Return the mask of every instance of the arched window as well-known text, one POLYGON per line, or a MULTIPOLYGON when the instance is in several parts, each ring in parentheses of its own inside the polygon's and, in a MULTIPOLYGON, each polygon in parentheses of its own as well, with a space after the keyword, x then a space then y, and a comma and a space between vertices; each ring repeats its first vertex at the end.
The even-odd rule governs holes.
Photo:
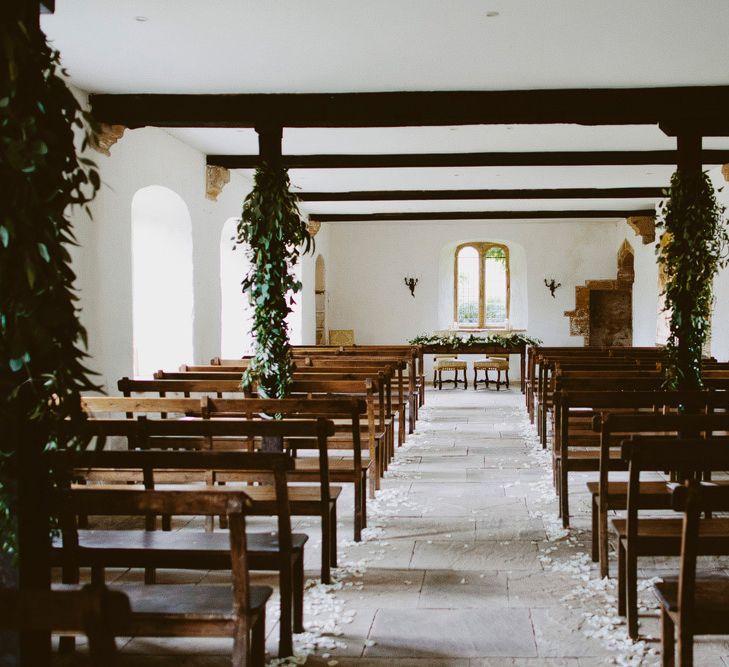
POLYGON ((133 197, 131 210, 132 234, 133 349, 135 375, 150 375, 157 370, 176 369, 180 364, 193 362, 193 290, 192 225, 188 207, 179 195, 166 187, 150 186, 138 190, 133 197))
POLYGON ((248 301, 248 296, 242 292, 242 281, 250 266, 244 247, 236 246, 235 240, 238 218, 230 218, 225 223, 221 232, 220 245, 221 322, 221 354, 223 358, 237 358, 253 353, 252 321, 252 308, 248 301))
POLYGON ((458 327, 469 328, 496 328, 504 326, 508 323, 510 302, 509 275, 509 256, 508 249, 505 245, 485 242, 462 244, 456 248, 454 263, 454 320, 458 327))

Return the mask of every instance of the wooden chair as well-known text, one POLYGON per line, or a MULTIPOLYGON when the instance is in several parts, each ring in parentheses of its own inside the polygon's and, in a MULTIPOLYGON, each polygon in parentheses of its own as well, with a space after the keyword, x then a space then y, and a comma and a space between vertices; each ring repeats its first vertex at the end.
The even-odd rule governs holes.
POLYGON ((84 633, 88 638, 90 664, 94 667, 113 667, 118 663, 115 636, 127 634, 130 628, 131 614, 129 598, 121 591, 111 591, 104 586, 86 585, 81 588, 73 586, 56 586, 54 590, 22 591, 15 589, 0 589, 0 627, 17 630, 37 630, 55 633, 84 633))
POLYGON ((654 587, 661 609, 662 649, 662 666, 667 667, 694 667, 693 648, 694 637, 700 635, 729 635, 729 581, 725 578, 697 579, 696 572, 702 522, 701 512, 729 511, 729 487, 703 485, 696 481, 690 481, 684 486, 677 487, 672 494, 673 509, 684 513, 681 541, 680 569, 678 578, 665 578, 654 587), (676 635, 679 643, 676 652, 676 635))
MULTIPOLYGON (((693 478, 707 471, 726 470, 729 466, 729 439, 724 438, 702 439, 689 439, 638 437, 623 443, 622 449, 623 457, 629 463, 628 504, 626 518, 613 519, 612 524, 618 540, 618 612, 627 617, 628 634, 632 638, 638 638, 638 558, 642 556, 679 556, 681 551, 682 523, 680 519, 656 517, 652 518, 640 518, 644 498, 640 493, 641 473, 647 471, 673 471, 685 478, 693 478)), ((701 521, 697 545, 698 553, 705 555, 723 555, 729 553, 729 518, 712 518, 701 521)))
POLYGON ((478 360, 473 363, 474 373, 474 390, 477 389, 478 384, 485 384, 486 388, 490 387, 488 373, 490 370, 497 371, 497 376, 496 385, 497 391, 500 390, 501 382, 501 373, 505 372, 505 384, 507 389, 509 389, 509 355, 494 355, 482 360, 478 360), (478 377, 478 371, 484 371, 484 379, 479 381, 478 377))
POLYGON ((461 381, 459 379, 459 372, 463 372, 463 381, 464 389, 468 389, 467 370, 467 362, 458 359, 456 354, 451 356, 443 357, 434 361, 434 376, 437 375, 437 389, 442 390, 443 382, 452 383, 457 389, 461 381), (455 378, 443 380, 442 374, 444 371, 448 372, 452 371, 455 378))
MULTIPOLYGON (((253 508, 253 502, 242 492, 200 490, 190 491, 155 491, 88 486, 67 490, 60 498, 63 526, 63 542, 60 553, 66 572, 94 560, 93 554, 105 553, 103 563, 112 562, 124 566, 183 567, 206 554, 196 552, 194 542, 187 536, 187 548, 170 549, 168 545, 155 545, 145 541, 144 533, 138 538, 124 539, 124 533, 136 531, 115 531, 121 534, 115 546, 96 545, 92 530, 87 537, 77 532, 73 518, 79 513, 114 516, 145 515, 149 513, 194 516, 226 513, 230 529, 227 566, 232 570, 232 588, 218 585, 115 585, 110 589, 123 591, 129 598, 133 609, 128 630, 132 636, 170 637, 179 636, 207 636, 232 637, 234 641, 232 663, 234 667, 262 667, 265 663, 265 606, 273 591, 269 586, 250 586, 249 579, 245 514, 253 508)), ((98 562, 91 575, 98 579, 102 571, 98 562)))

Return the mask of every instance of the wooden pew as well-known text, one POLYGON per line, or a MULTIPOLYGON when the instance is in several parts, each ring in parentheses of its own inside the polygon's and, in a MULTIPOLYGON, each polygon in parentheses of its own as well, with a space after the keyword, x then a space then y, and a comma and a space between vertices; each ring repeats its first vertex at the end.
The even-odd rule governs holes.
MULTIPOLYGON (((639 556, 679 556, 681 551, 682 521, 674 518, 642 518, 638 515, 643 508, 643 498, 640 493, 641 472, 671 470, 688 478, 710 471, 725 470, 729 459, 729 438, 691 439, 637 437, 623 443, 622 454, 629 467, 628 505, 626 519, 618 518, 611 521, 618 540, 618 612, 627 617, 628 634, 632 638, 638 638, 637 568, 639 556)), ((712 518, 701 521, 697 543, 697 553, 704 555, 723 555, 729 553, 729 518, 712 518)), ((683 429, 701 431, 702 415, 685 416, 683 429)))
MULTIPOLYGON (((387 454, 388 430, 391 426, 386 421, 386 399, 382 385, 369 379, 364 380, 320 381, 295 381, 291 388, 291 397, 332 398, 357 397, 366 401, 367 409, 367 441, 361 445, 367 448, 371 460, 375 462, 369 473, 377 490, 380 486, 380 479, 386 467, 385 458, 387 454)), ((118 389, 125 396, 144 393, 156 393, 162 397, 175 393, 182 393, 185 397, 193 393, 201 396, 231 394, 242 399, 246 395, 237 380, 133 380, 123 377, 118 383, 118 389)), ((388 436, 392 436, 391 429, 388 436)))
MULTIPOLYGON (((693 651, 694 637, 701 635, 729 635, 729 579, 697 579, 696 572, 702 523, 701 512, 729 511, 729 488, 703 485, 694 480, 676 488, 672 495, 672 506, 675 511, 684 512, 681 541, 680 569, 677 578, 667 578, 653 586, 661 608, 662 647, 662 666, 667 667, 693 667, 694 661, 693 651), (678 655, 676 655, 676 634, 678 638, 678 655)), ((725 464, 729 468, 729 459, 725 464)))
MULTIPOLYGON (((593 405, 585 404, 585 401, 602 401, 597 395, 602 391, 627 393, 660 391, 663 379, 650 375, 646 377, 632 376, 579 378, 558 376, 555 394, 555 438, 553 450, 553 461, 556 486, 560 499, 560 513, 566 528, 569 524, 568 476, 570 471, 598 471, 600 462, 599 439, 592 429, 593 407, 605 412, 611 407, 600 403, 593 405), (576 416, 572 415, 571 410, 576 410, 576 416)), ((623 411, 648 406, 639 404, 645 397, 637 394, 635 404, 631 406, 631 398, 615 398, 613 409, 623 411)), ((706 384, 717 389, 729 389, 729 378, 722 377, 717 379, 707 378, 706 384)), ((717 407, 725 402, 719 397, 717 407)))
POLYGON ((0 589, 0 628, 22 630, 37 630, 55 633, 83 633, 88 637, 90 663, 92 667, 114 667, 117 663, 115 636, 129 634, 131 615, 129 599, 123 592, 110 590, 104 586, 87 585, 82 587, 66 586, 55 586, 54 590, 22 591, 15 589, 0 589))
POLYGON ((183 491, 156 491, 88 486, 67 490, 60 499, 63 516, 63 541, 61 557, 67 570, 93 560, 92 553, 103 559, 104 552, 111 554, 110 561, 132 567, 141 562, 159 567, 184 567, 183 562, 196 562, 203 556, 188 542, 188 549, 171 551, 167 545, 154 546, 147 541, 143 530, 141 539, 134 537, 135 531, 114 531, 131 534, 122 536, 117 545, 107 548, 94 542, 93 531, 85 537, 76 530, 73 518, 80 513, 113 516, 144 515, 148 513, 198 516, 226 514, 230 528, 226 559, 232 574, 232 588, 216 585, 114 585, 110 589, 122 591, 128 596, 133 609, 129 625, 130 634, 137 637, 216 636, 234 638, 232 661, 234 667, 262 667, 265 663, 265 606, 273 591, 269 586, 251 586, 249 580, 245 514, 253 508, 253 502, 243 493, 205 490, 183 491))
MULTIPOLYGON (((361 373, 377 374, 382 371, 390 378, 386 391, 390 391, 392 409, 397 412, 398 430, 398 446, 404 444, 407 426, 406 415, 411 398, 407 395, 408 387, 403 372, 408 368, 405 362, 396 358, 385 360, 372 361, 365 359, 338 357, 333 358, 323 357, 305 357, 294 364, 295 372, 302 374, 307 373, 330 373, 334 374, 361 373)), ((241 376, 247 367, 248 359, 237 360, 240 365, 182 365, 179 369, 179 373, 213 373, 230 374, 228 379, 234 379, 241 376)), ((159 371, 154 377, 175 379, 174 374, 159 371)))
MULTIPOLYGON (((619 412, 602 412, 594 417, 593 430, 600 433, 599 476, 597 481, 587 482, 587 488, 592 497, 593 560, 599 560, 601 577, 609 576, 608 539, 608 511, 627 509, 628 483, 609 480, 609 471, 614 470, 627 470, 625 462, 615 457, 621 441, 628 437, 639 435, 653 435, 657 433, 676 436, 683 423, 683 417, 675 413, 679 406, 690 407, 692 411, 699 413, 710 413, 702 417, 702 426, 707 437, 717 431, 729 431, 729 413, 712 414, 716 409, 729 409, 729 392, 706 391, 696 392, 661 392, 588 392, 573 399, 598 409, 605 407, 619 412), (653 409, 655 413, 637 412, 641 409, 653 409), (673 414, 665 414, 670 409, 673 414)), ((670 504, 670 495, 663 484, 652 482, 643 482, 640 487, 646 509, 667 509, 670 504)))
MULTIPOLYGON (((329 448, 339 450, 351 443, 352 457, 328 459, 330 482, 354 484, 354 540, 360 542, 362 529, 366 526, 366 496, 368 471, 374 464, 374 459, 362 457, 360 416, 366 413, 366 403, 359 399, 214 399, 206 396, 201 398, 151 398, 87 397, 82 399, 82 408, 90 415, 178 414, 203 418, 234 418, 249 419, 260 418, 261 414, 280 414, 289 418, 312 419, 323 417, 333 421, 336 434, 327 440, 329 448), (345 437, 341 440, 335 440, 340 433, 345 437)), ((318 451, 316 457, 295 457, 294 466, 287 475, 290 482, 321 482, 318 451)), ((249 439, 227 439, 213 444, 217 449, 223 444, 228 448, 250 450, 261 444, 249 439)), ((316 448, 316 439, 289 438, 284 442, 293 453, 316 448)), ((212 444, 201 438, 197 441, 181 443, 191 448, 206 449, 212 444)), ((373 479, 370 475, 371 490, 374 495, 373 479)))
MULTIPOLYGON (((232 419, 220 420, 128 420, 88 420, 83 426, 85 435, 105 438, 119 436, 127 438, 131 448, 145 449, 149 447, 187 449, 186 439, 194 445, 204 439, 213 442, 218 439, 240 439, 267 437, 290 437, 317 438, 322 482, 315 486, 292 486, 288 491, 290 511, 293 516, 312 516, 320 518, 322 529, 322 581, 329 584, 331 567, 336 565, 336 503, 342 487, 328 485, 328 458, 327 439, 335 432, 332 423, 322 419, 315 421, 253 421, 232 419)), ((142 483, 148 488, 154 488, 155 484, 181 484, 202 483, 213 486, 221 482, 248 482, 252 476, 249 471, 237 472, 233 470, 177 469, 169 467, 152 475, 143 471, 84 469, 75 470, 77 477, 88 482, 100 482, 117 484, 142 483)), ((279 512, 277 496, 272 486, 246 486, 245 490, 254 502, 254 514, 264 516, 277 516, 279 512)), ((213 531, 212 517, 207 524, 208 530, 213 531)), ((241 456, 240 447, 237 451, 228 454, 241 456)), ((304 539, 300 546, 302 556, 304 539)))

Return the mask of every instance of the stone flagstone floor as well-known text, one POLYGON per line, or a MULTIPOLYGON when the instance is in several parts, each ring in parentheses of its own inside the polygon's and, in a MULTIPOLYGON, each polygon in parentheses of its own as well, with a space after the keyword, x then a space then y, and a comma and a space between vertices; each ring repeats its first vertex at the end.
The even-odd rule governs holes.
MULTIPOLYGON (((346 491, 339 503, 340 568, 335 585, 325 587, 311 580, 306 601, 309 632, 297 637, 297 659, 274 660, 270 663, 342 666, 461 667, 639 665, 660 665, 657 614, 650 589, 651 577, 674 571, 676 559, 641 559, 644 582, 642 632, 654 639, 630 643, 615 611, 615 582, 601 581, 589 557, 589 502, 579 475, 571 477, 572 532, 563 531, 556 517, 556 500, 552 489, 549 456, 541 451, 526 417, 522 395, 514 387, 509 391, 430 390, 416 431, 399 451, 370 510, 370 523, 364 543, 351 542, 351 495, 346 491)), ((125 664, 185 667, 226 665, 232 642, 218 639, 145 639, 120 640, 125 664)), ((697 641, 696 664, 729 667, 729 641, 703 638, 697 641)), ((294 529, 311 533, 307 556, 307 575, 315 579, 320 556, 315 521, 299 521, 294 529)), ((159 580, 225 583, 225 573, 162 572, 159 580)), ((273 609, 269 613, 268 649, 275 657, 278 630, 273 609)), ((139 580, 141 572, 118 572, 118 580, 139 580)), ((714 569, 724 575, 723 563, 716 561, 714 569)))

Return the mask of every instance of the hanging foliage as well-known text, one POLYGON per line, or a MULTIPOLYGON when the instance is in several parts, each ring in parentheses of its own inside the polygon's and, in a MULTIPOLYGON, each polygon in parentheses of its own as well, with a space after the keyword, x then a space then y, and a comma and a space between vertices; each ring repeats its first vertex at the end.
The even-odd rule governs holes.
POLYGON ((241 284, 254 310, 252 329, 254 340, 254 355, 243 377, 243 387, 248 388, 257 387, 259 395, 265 398, 282 398, 286 396, 293 378, 294 365, 290 347, 286 319, 295 302, 293 295, 301 290, 301 284, 292 272, 301 254, 313 251, 314 241, 299 213, 296 196, 290 192, 290 181, 285 167, 263 163, 256 171, 253 189, 245 200, 236 238, 237 243, 245 246, 251 267, 241 284))
POLYGON ((38 26, 25 22, 16 7, 25 3, 5 3, 0 23, 0 39, 3 56, 0 60, 0 225, 0 441, 0 538, 4 555, 16 553, 15 513, 18 447, 35 447, 38 455, 46 448, 72 445, 55 433, 60 419, 82 419, 79 399, 80 391, 93 389, 80 344, 86 344, 86 334, 79 321, 69 247, 75 243, 70 223, 66 216, 69 205, 87 205, 98 187, 100 179, 92 163, 77 156, 74 134, 85 132, 87 118, 61 76, 58 53, 49 48, 38 26))
POLYGON ((724 216, 724 208, 717 202, 713 185, 706 172, 688 177, 677 170, 671 180, 671 186, 659 211, 657 226, 663 229, 665 237, 656 247, 660 266, 666 277, 664 312, 668 312, 670 332, 666 346, 666 357, 664 365, 665 387, 671 389, 697 389, 702 386, 701 375, 702 348, 710 328, 713 293, 713 280, 718 270, 726 265, 729 242, 724 216))
POLYGON ((506 348, 517 347, 524 345, 531 346, 537 346, 541 344, 542 340, 519 333, 514 333, 502 335, 498 334, 491 334, 486 337, 481 337, 471 334, 466 337, 461 337, 454 333, 447 336, 435 334, 431 335, 424 334, 408 340, 408 343, 414 345, 440 345, 456 349, 478 345, 489 344, 498 345, 506 348))

